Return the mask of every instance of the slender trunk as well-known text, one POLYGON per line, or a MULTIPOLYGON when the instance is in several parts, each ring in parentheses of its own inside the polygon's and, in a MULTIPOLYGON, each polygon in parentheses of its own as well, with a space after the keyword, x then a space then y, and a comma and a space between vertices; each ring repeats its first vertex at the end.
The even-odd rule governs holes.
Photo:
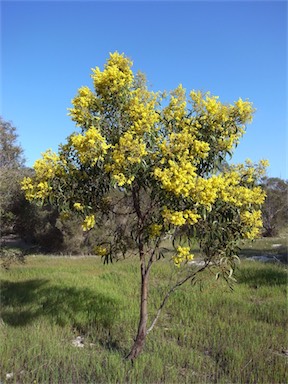
POLYGON ((133 204, 138 220, 138 248, 140 261, 141 271, 141 286, 140 309, 140 315, 138 327, 137 335, 131 350, 126 359, 134 360, 142 352, 144 345, 147 333, 148 309, 147 303, 148 297, 148 282, 150 266, 146 266, 145 258, 144 247, 142 236, 144 218, 141 209, 139 189, 139 186, 135 185, 132 190, 133 204))
POLYGON ((137 335, 131 350, 127 358, 128 359, 133 360, 142 352, 144 345, 147 333, 148 308, 147 306, 148 294, 148 286, 149 270, 146 270, 144 259, 144 255, 142 253, 141 265, 141 291, 140 312, 140 316, 138 328, 137 335))

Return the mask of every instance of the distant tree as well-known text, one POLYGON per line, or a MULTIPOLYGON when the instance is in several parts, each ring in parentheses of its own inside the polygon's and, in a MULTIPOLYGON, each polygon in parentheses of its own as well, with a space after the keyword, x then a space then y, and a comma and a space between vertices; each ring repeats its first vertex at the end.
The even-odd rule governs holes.
MULTIPOLYGON (((20 183, 24 176, 28 176, 24 168, 24 160, 22 146, 17 142, 18 136, 15 127, 9 122, 0 117, 0 219, 1 237, 8 232, 9 234, 13 229, 15 224, 16 218, 14 211, 14 207, 25 201, 23 192, 20 183)), ((0 266, 8 269, 12 262, 13 263, 19 261, 23 262, 24 258, 22 252, 18 250, 10 249, 6 248, 4 243, 1 240, 0 253, 0 266)))
POLYGON ((288 181, 278 178, 267 178, 267 177, 263 179, 262 186, 267 195, 264 203, 262 207, 262 211, 263 225, 264 230, 263 235, 269 237, 276 236, 279 232, 288 222, 288 181))
MULTIPOLYGON (((28 177, 34 175, 34 170, 30 168, 25 167, 25 161, 22 148, 18 141, 18 137, 16 127, 11 123, 6 121, 0 116, 0 207, 1 235, 13 233, 18 235, 27 242, 38 246, 43 250, 48 251, 53 251, 62 250, 63 236, 59 228, 57 228, 58 211, 48 203, 45 207, 38 206, 34 203, 28 202, 21 187, 21 182, 24 177, 28 177)), ((72 237, 76 235, 75 231, 69 238, 70 242, 69 246, 71 250, 72 237)), ((3 255, 11 255, 11 250, 7 251, 3 250, 3 255)), ((10 262, 16 258, 9 258, 10 262)))
POLYGON ((17 141, 18 140, 18 136, 16 131, 16 127, 13 126, 11 122, 7 122, 0 116, 0 168, 18 168, 23 166, 25 161, 23 155, 23 150, 21 146, 17 141))
POLYGON ((192 90, 187 104, 186 92, 181 85, 170 93, 169 97, 148 90, 143 77, 134 76, 131 69, 132 61, 116 52, 111 55, 102 72, 97 66, 92 75, 94 90, 84 87, 80 88, 70 111, 71 118, 82 131, 68 137, 66 144, 60 146, 58 154, 48 151, 34 164, 35 176, 23 179, 23 186, 28 200, 35 200, 44 204, 48 201, 56 205, 64 216, 74 212, 83 217, 82 228, 87 232, 96 227, 102 229, 103 235, 95 239, 95 253, 102 256, 106 262, 117 259, 131 250, 136 250, 139 259, 140 279, 140 315, 137 335, 128 357, 133 360, 141 353, 148 333, 152 330, 167 299, 177 288, 191 280, 206 268, 216 268, 218 275, 229 278, 233 272, 239 239, 257 237, 262 224, 260 207, 264 200, 264 193, 257 183, 265 163, 255 167, 251 164, 223 167, 226 156, 230 155, 245 131, 245 125, 252 120, 253 109, 251 103, 240 99, 232 105, 223 104, 215 97, 192 90), (183 275, 165 295, 154 318, 148 328, 149 277, 153 264, 166 254, 160 243, 165 238, 171 238, 175 248, 170 261, 178 268, 183 267, 183 275), (197 240, 204 257, 204 265, 198 269, 186 263, 193 258, 190 242, 192 238, 197 240), (112 225, 107 227, 107 219, 112 225))
POLYGON ((1 227, 2 233, 6 231, 11 231, 15 221, 15 216, 13 212, 13 207, 18 204, 21 199, 24 200, 23 190, 21 192, 20 182, 25 175, 28 176, 24 168, 24 163, 23 150, 21 146, 17 141, 18 137, 16 129, 11 123, 6 121, 0 116, 0 205, 1 227))

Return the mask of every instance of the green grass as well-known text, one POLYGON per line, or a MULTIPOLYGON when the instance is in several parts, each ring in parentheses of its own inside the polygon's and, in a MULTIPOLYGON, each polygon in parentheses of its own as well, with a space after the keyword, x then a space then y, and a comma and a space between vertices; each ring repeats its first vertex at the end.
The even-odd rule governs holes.
MULTIPOLYGON (((125 359, 136 333, 138 318, 139 280, 138 262, 132 259, 104 266, 98 258, 76 258, 29 256, 25 265, 15 265, 8 271, 1 271, 1 307, 2 311, 0 377, 1 383, 192 383, 287 383, 287 349, 287 271, 284 265, 264 264, 257 262, 243 261, 236 275, 238 282, 232 291, 222 282, 207 274, 194 286, 188 285, 178 290, 170 298, 156 326, 148 336, 144 351, 133 364, 125 359), (84 348, 78 348, 72 345, 72 340, 79 335, 84 336, 84 348), (14 373, 11 379, 6 378, 6 373, 14 373)), ((154 313, 171 275, 171 268, 168 262, 160 260, 152 271, 150 295, 150 311, 154 313)))

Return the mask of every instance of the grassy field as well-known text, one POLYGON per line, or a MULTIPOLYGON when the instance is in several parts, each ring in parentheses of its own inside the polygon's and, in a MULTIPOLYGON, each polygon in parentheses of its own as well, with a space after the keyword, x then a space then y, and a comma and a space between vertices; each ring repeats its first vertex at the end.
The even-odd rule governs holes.
MULTIPOLYGON (((243 261, 236 273, 237 281, 232 292, 226 284, 207 274, 195 286, 187 285, 171 296, 156 326, 148 337, 143 354, 132 364, 124 359, 130 348, 136 332, 138 318, 139 274, 137 261, 131 259, 104 266, 98 258, 74 258, 39 256, 29 256, 25 265, 13 265, 10 270, 1 272, 1 305, 2 309, 0 383, 211 383, 286 383, 288 379, 287 364, 287 270, 286 265, 243 261), (73 346, 73 340, 81 336, 82 347, 73 346)), ((176 276, 168 261, 162 260, 157 263, 151 277, 150 302, 150 313, 154 312, 171 278, 176 276)))

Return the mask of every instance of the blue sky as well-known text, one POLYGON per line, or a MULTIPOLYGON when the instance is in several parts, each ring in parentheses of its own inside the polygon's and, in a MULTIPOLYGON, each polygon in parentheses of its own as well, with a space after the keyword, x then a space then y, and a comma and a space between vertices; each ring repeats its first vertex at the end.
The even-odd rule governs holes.
POLYGON ((133 60, 135 73, 138 69, 144 72, 153 90, 171 90, 181 83, 188 90, 199 89, 219 96, 221 101, 231 103, 240 97, 251 100, 257 110, 253 123, 248 126, 246 134, 235 152, 233 162, 242 162, 247 158, 257 161, 264 158, 270 161, 269 176, 288 178, 286 157, 287 139, 286 129, 287 125, 287 1, 273 1, 184 1, 126 1, 87 1, 1 1, 1 24, 2 80, 1 115, 15 125, 29 166, 49 147, 56 151, 59 145, 76 128, 66 113, 80 85, 92 86, 90 75, 92 67, 98 66, 102 68, 111 51, 123 52, 133 60))

